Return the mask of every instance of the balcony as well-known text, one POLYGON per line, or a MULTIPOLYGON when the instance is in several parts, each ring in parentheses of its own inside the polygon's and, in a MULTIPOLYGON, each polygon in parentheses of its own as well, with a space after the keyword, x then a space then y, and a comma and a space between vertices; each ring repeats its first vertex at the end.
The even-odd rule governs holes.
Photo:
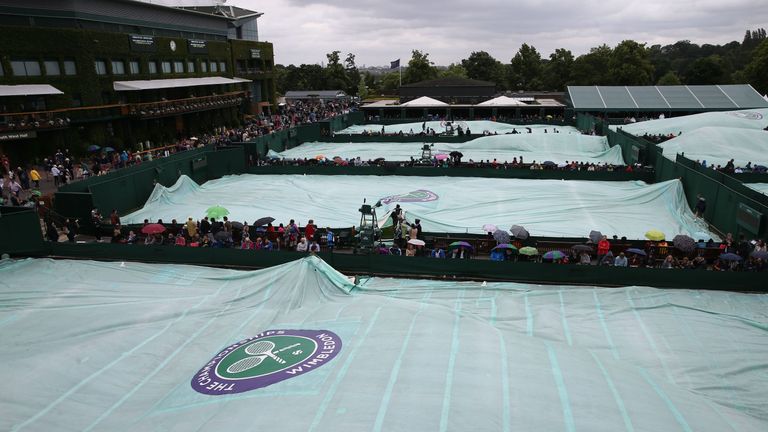
POLYGON ((233 92, 225 94, 163 101, 124 105, 124 112, 129 116, 143 119, 156 118, 188 113, 205 111, 237 106, 243 104, 246 100, 246 92, 233 92))

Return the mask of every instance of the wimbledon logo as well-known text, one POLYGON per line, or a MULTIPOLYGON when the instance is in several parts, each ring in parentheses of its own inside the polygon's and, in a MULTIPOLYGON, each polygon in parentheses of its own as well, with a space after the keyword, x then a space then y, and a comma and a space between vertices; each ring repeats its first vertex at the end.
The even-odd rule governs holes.
POLYGON ((196 374, 191 382, 192 388, 202 394, 216 395, 240 393, 268 386, 287 379, 307 373, 331 361, 341 349, 341 340, 335 333, 324 330, 269 330, 234 344, 221 351, 196 374))
POLYGON ((761 113, 752 111, 734 111, 732 112, 728 112, 729 115, 739 118, 749 120, 762 120, 763 116, 761 113))
POLYGON ((388 204, 396 202, 405 203, 427 202, 439 199, 439 196, 435 193, 431 191, 423 189, 417 190, 402 194, 387 196, 381 199, 382 204, 388 204))

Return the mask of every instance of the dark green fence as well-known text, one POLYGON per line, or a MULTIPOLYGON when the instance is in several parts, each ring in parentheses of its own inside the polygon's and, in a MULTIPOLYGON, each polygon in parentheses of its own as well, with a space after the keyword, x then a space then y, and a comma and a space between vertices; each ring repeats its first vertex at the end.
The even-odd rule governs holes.
POLYGON ((652 183, 655 174, 651 171, 637 171, 628 173, 623 171, 608 172, 604 171, 572 171, 550 170, 511 169, 473 168, 468 167, 452 168, 418 167, 403 166, 393 163, 383 167, 375 166, 362 167, 317 165, 295 166, 289 165, 259 166, 251 167, 248 172, 252 174, 273 174, 340 175, 386 175, 409 176, 446 177, 476 177, 499 178, 542 179, 571 180, 622 181, 641 180, 652 183))
POLYGON ((0 254, 9 254, 13 256, 32 256, 47 255, 49 247, 44 241, 39 217, 34 209, 30 209, 15 207, 0 207, 0 254))
MULTIPOLYGON (((618 286, 633 285, 675 288, 768 292, 768 285, 764 284, 765 273, 670 270, 546 264, 519 262, 497 262, 485 260, 461 260, 403 257, 380 255, 361 255, 320 253, 320 257, 336 269, 347 274, 422 277, 442 277, 446 275, 477 280, 502 280, 535 283, 578 285, 618 286)), ((96 243, 84 244, 50 243, 52 256, 87 259, 140 261, 145 262, 205 265, 214 267, 263 268, 286 263, 307 255, 294 252, 259 252, 231 249, 102 244, 96 243)))

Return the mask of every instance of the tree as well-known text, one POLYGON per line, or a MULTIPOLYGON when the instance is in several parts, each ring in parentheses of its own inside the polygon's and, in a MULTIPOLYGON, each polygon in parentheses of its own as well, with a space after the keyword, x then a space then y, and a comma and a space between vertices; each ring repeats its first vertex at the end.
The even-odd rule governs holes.
POLYGON ((355 55, 351 53, 348 53, 344 63, 344 66, 346 78, 349 85, 347 88, 347 93, 351 95, 357 95, 360 81, 362 77, 355 63, 355 55))
POLYGON ((571 70, 574 62, 574 57, 570 50, 560 48, 550 55, 549 60, 544 66, 543 78, 544 88, 548 90, 560 91, 564 91, 566 86, 570 79, 571 70))
POLYGON ((340 62, 340 51, 334 51, 326 55, 328 63, 325 69, 326 83, 327 88, 324 90, 347 90, 349 87, 349 82, 344 67, 340 62))
POLYGON ((396 93, 399 87, 399 72, 390 72, 381 77, 380 81, 378 82, 379 86, 380 94, 385 95, 383 94, 391 95, 396 93))
POLYGON ((632 40, 624 40, 615 47, 609 62, 609 71, 611 78, 612 84, 621 85, 647 85, 651 84, 654 71, 654 67, 649 58, 649 53, 645 45, 632 40))
POLYGON ((570 84, 575 85, 606 85, 610 83, 610 76, 608 70, 609 65, 612 55, 612 49, 605 44, 598 47, 592 48, 588 54, 582 55, 575 59, 571 70, 570 79, 570 84))
POLYGON ((512 59, 509 77, 509 89, 537 89, 541 87, 542 61, 540 54, 535 48, 524 43, 512 59))
POLYGON ((730 73, 725 63, 721 57, 717 55, 711 55, 707 57, 696 59, 686 73, 686 84, 703 85, 729 84, 730 73))
POLYGON ((364 83, 370 93, 378 93, 379 86, 374 75, 367 71, 363 75, 364 83))
POLYGON ((467 77, 471 79, 487 81, 496 83, 498 89, 505 88, 505 69, 503 64, 488 53, 484 51, 480 51, 471 53, 468 58, 461 60, 461 65, 466 71, 467 77))
POLYGON ((357 89, 357 94, 360 98, 362 100, 366 99, 368 97, 369 91, 368 87, 366 86, 364 77, 361 76, 359 80, 359 81, 357 89))
POLYGON ((412 56, 404 73, 403 74, 403 84, 408 84, 437 78, 438 73, 432 62, 428 58, 429 54, 416 50, 412 50, 412 56))
POLYGON ((759 92, 764 95, 768 93, 768 64, 768 39, 763 39, 759 46, 753 51, 752 59, 744 70, 744 76, 748 79, 750 84, 759 92))
POLYGON ((675 72, 670 70, 663 76, 658 80, 657 85, 661 86, 676 85, 680 85, 681 82, 678 76, 675 72))
POLYGON ((468 78, 466 69, 460 64, 452 63, 446 69, 439 72, 439 78, 468 78))

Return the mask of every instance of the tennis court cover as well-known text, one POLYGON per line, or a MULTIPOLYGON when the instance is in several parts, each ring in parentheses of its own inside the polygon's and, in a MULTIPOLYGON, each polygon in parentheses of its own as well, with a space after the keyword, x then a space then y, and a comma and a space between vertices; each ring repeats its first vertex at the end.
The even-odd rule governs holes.
POLYGON ((768 351, 765 295, 629 287, 612 289, 585 287, 372 278, 353 283, 317 258, 309 257, 273 268, 250 272, 172 265, 36 260, 0 261, 2 291, 0 360, 5 370, 0 398, 0 429, 14 431, 218 430, 343 431, 561 431, 765 431, 768 427, 768 351))

